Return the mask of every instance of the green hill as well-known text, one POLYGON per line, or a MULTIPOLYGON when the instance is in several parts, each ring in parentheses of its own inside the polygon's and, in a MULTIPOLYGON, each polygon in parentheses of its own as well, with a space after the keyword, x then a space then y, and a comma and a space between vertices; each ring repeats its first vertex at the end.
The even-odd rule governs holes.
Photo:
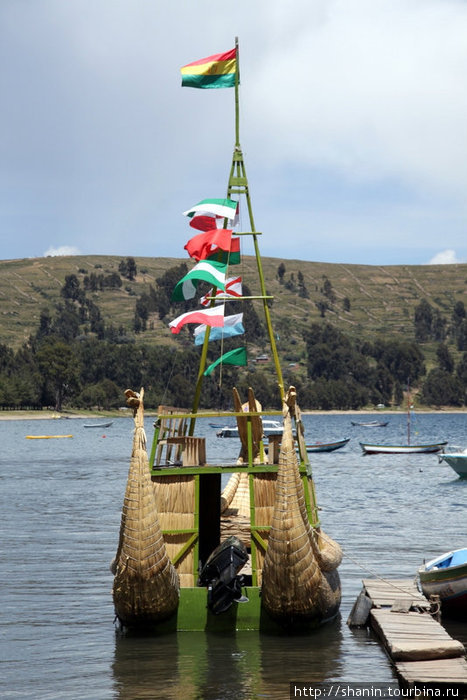
MULTIPOLYGON (((324 319, 352 337, 370 341, 378 336, 414 340, 414 311, 423 298, 449 323, 456 302, 465 302, 467 291, 467 265, 393 266, 376 266, 335 264, 262 258, 268 293, 275 297, 271 307, 272 321, 280 339, 280 347, 290 361, 300 359, 302 333, 312 322, 324 319), (280 265, 283 273, 281 282, 279 278, 280 265)), ((37 329, 42 309, 54 310, 67 275, 75 274, 82 285, 85 278, 93 273, 107 275, 118 272, 122 258, 117 256, 69 256, 0 261, 0 339, 5 344, 17 349, 37 329)), ((124 328, 132 335, 136 300, 168 269, 186 260, 171 258, 135 258, 137 272, 134 281, 122 278, 123 286, 86 293, 101 310, 104 321, 124 328)), ((178 341, 170 335, 166 319, 162 322, 155 313, 148 318, 147 330, 137 335, 137 340, 154 343, 173 343, 178 341)), ((252 294, 258 294, 255 258, 246 256, 235 270, 249 284, 252 294)), ((259 315, 261 311, 260 302, 255 302, 259 315)), ((432 354, 429 343, 424 351, 432 354)))
MULTIPOLYGON (((169 302, 173 287, 192 263, 183 258, 123 258, 116 256, 74 256, 0 261, 0 405, 59 405, 67 396, 72 405, 114 405, 123 386, 145 384, 154 407, 166 393, 168 377, 174 374, 171 398, 173 405, 185 405, 188 386, 196 381, 199 356, 188 327, 175 337, 169 330, 168 321, 198 304, 196 299, 184 304, 169 302), (30 337, 36 338, 29 348, 25 346, 30 337), (171 347, 185 351, 173 353, 171 347)), ((401 404, 403 387, 409 375, 424 404, 467 406, 467 324, 466 311, 467 265, 419 266, 373 266, 333 264, 263 258, 262 263, 273 327, 285 381, 300 388, 304 407, 329 408, 360 407, 381 402, 401 404)), ((248 351, 248 367, 220 383, 206 382, 204 398, 207 406, 230 402, 229 382, 261 383, 263 400, 272 407, 276 399, 274 366, 269 353, 269 341, 265 332, 260 291, 255 258, 246 256, 231 272, 243 278, 245 299, 226 313, 238 313, 242 304, 248 351)), ((212 362, 218 349, 210 347, 208 353, 212 362)))

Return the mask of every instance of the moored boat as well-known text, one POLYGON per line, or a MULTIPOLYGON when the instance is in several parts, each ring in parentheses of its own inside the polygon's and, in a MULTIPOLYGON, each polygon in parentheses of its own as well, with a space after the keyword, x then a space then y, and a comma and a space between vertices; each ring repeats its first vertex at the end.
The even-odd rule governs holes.
POLYGON ((332 442, 321 442, 310 444, 306 443, 306 450, 308 453, 317 452, 331 452, 341 448, 345 446, 350 440, 350 438, 346 438, 341 440, 332 442))
POLYGON ((385 445, 379 444, 359 443, 364 454, 408 454, 431 453, 437 453, 442 451, 448 443, 446 442, 423 444, 401 445, 385 445))
POLYGON ((419 568, 418 573, 421 589, 426 597, 439 596, 441 604, 441 611, 448 616, 467 617, 467 547, 448 552, 430 561, 419 568))
MULTIPOLYGON (((263 435, 266 437, 274 436, 278 435, 282 435, 283 431, 283 426, 279 421, 267 420, 262 420, 263 435)), ((225 426, 217 432, 217 437, 230 438, 239 438, 239 430, 238 426, 225 426)))
POLYGON ((433 453, 437 453, 442 451, 448 443, 446 441, 421 444, 411 444, 411 424, 412 416, 411 411, 410 388, 408 382, 407 387, 407 442, 404 444, 393 444, 387 445, 383 444, 359 443, 363 453, 368 455, 375 454, 410 454, 433 453))
POLYGON ((439 457, 440 462, 443 461, 447 463, 461 478, 467 478, 467 449, 461 452, 453 452, 441 454, 439 457))
POLYGON ((352 426, 369 427, 383 427, 387 426, 389 421, 383 421, 374 420, 370 421, 365 421, 359 422, 355 421, 351 421, 352 426))
POLYGON ((110 427, 113 423, 113 421, 109 421, 107 422, 94 423, 88 424, 84 424, 83 428, 105 428, 110 427))
POLYGON ((73 438, 73 434, 67 434, 65 435, 28 435, 27 434, 26 439, 52 439, 69 438, 73 438))

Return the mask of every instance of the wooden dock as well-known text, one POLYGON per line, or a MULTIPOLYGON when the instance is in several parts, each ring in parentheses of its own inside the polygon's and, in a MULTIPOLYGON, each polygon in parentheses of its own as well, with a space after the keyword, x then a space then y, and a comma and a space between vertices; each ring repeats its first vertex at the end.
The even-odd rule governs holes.
POLYGON ((431 604, 418 590, 413 580, 401 579, 382 580, 378 579, 365 579, 363 583, 363 589, 354 606, 348 621, 349 626, 370 626, 382 643, 394 666, 401 687, 436 688, 442 691, 454 687, 458 692, 457 697, 467 697, 467 662, 465 656, 465 648, 461 642, 452 638, 440 624, 430 615, 431 604))

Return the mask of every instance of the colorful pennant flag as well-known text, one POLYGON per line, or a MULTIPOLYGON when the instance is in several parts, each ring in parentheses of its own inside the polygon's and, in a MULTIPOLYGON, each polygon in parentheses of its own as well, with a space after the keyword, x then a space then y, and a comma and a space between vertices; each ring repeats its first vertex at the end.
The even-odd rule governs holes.
POLYGON ((238 203, 236 201, 229 199, 217 199, 208 198, 201 201, 183 213, 183 215, 191 218, 200 215, 214 216, 220 218, 225 218, 229 220, 234 220, 236 216, 238 203))
POLYGON ((181 68, 182 80, 182 86, 197 88, 226 88, 235 86, 235 75, 237 67, 236 54, 235 48, 227 52, 216 54, 196 61, 186 65, 181 68))
MULTIPOLYGON (((244 334, 245 330, 243 324, 243 313, 232 315, 224 317, 224 326, 213 328, 210 332, 209 337, 209 341, 213 341, 244 334)), ((206 328, 206 324, 203 324, 196 327, 194 330, 195 345, 202 345, 205 338, 206 328)))
POLYGON ((219 327, 224 325, 224 317, 225 305, 208 309, 203 309, 185 313, 181 315, 169 323, 169 326, 173 334, 178 334, 183 326, 188 323, 202 323, 210 326, 211 327, 219 327))
POLYGON ((199 281, 205 281, 224 291, 225 287, 226 264, 218 261, 203 261, 199 262, 178 282, 173 291, 171 299, 174 301, 179 301, 188 300, 194 298, 199 281))
MULTIPOLYGON (((242 277, 229 277, 225 283, 225 290, 216 290, 216 299, 215 303, 223 303, 226 297, 242 297, 242 277)), ((214 290, 211 288, 208 293, 200 298, 201 305, 205 306, 209 306, 211 302, 211 298, 214 290)))
POLYGON ((204 214, 194 214, 189 223, 191 227, 201 231, 207 231, 218 227, 218 222, 222 218, 204 214))
POLYGON ((220 357, 213 363, 203 372, 204 376, 209 376, 215 368, 217 366, 220 364, 227 364, 239 366, 247 366, 247 353, 245 347, 241 347, 225 353, 220 357))
POLYGON ((218 261, 223 263, 227 265, 233 265, 240 264, 240 237, 236 237, 231 240, 230 252, 219 250, 215 253, 208 256, 207 261, 218 261))
POLYGON ((228 229, 214 229, 197 235, 190 239, 184 247, 190 256, 196 260, 204 260, 213 256, 221 250, 230 252, 232 231, 228 229))

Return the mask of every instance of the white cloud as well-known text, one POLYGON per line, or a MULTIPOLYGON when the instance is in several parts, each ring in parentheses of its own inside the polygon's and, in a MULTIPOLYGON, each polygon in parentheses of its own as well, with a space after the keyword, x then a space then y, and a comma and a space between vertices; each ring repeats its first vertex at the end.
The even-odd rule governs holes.
POLYGON ((46 257, 63 256, 67 256, 80 255, 81 253, 77 247, 71 246, 63 246, 55 247, 51 246, 43 255, 46 257))
POLYGON ((428 263, 433 265, 438 264, 455 264, 463 262, 457 258, 456 251, 451 249, 447 249, 440 252, 435 255, 428 263))

